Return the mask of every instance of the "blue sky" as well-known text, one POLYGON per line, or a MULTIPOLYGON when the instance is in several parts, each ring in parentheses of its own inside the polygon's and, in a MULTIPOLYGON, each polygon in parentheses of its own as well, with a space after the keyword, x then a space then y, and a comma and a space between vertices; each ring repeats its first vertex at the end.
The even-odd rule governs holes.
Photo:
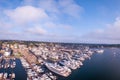
POLYGON ((0 39, 8 39, 27 40, 46 41, 51 41, 70 42, 80 42, 99 43, 120 43, 120 35, 119 37, 120 29, 120 1, 118 0, 11 0, 0 0, 0 39))

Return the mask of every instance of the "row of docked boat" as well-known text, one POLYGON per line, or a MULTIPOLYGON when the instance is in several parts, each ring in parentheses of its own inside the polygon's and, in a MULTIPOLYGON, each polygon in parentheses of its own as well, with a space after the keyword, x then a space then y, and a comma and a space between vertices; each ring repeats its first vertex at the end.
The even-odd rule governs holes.
POLYGON ((0 64, 0 70, 2 68, 6 69, 9 68, 15 68, 16 64, 16 62, 14 60, 12 63, 8 63, 0 64))
POLYGON ((0 80, 14 80, 15 78, 15 73, 7 74, 9 73, 0 73, 0 80))
POLYGON ((57 79, 52 79, 45 74, 44 74, 43 75, 42 74, 40 78, 39 76, 34 77, 36 76, 28 77, 27 76, 27 80, 55 80, 57 79))
POLYGON ((93 53, 93 51, 89 51, 91 50, 88 51, 83 53, 79 53, 75 54, 72 56, 68 54, 67 57, 68 55, 68 59, 66 56, 65 59, 63 59, 58 62, 52 63, 46 62, 45 65, 51 72, 52 70, 52 72, 65 77, 69 76, 71 72, 71 70, 76 70, 74 69, 81 68, 79 67, 83 65, 83 63, 82 62, 86 59, 90 59, 90 57, 93 53))
POLYGON ((27 75, 27 80, 56 80, 56 76, 52 76, 54 75, 51 73, 45 73, 41 74, 38 72, 37 72, 34 70, 30 68, 28 69, 26 69, 27 75))
POLYGON ((72 59, 70 60, 63 60, 58 63, 62 65, 63 65, 73 70, 77 69, 78 68, 84 64, 80 61, 77 61, 72 59))
POLYGON ((30 66, 26 60, 22 57, 20 57, 20 61, 21 61, 23 67, 26 68, 30 68, 30 66))
POLYGON ((13 62, 13 64, 7 64, 9 63, 4 64, 0 64, 0 68, 5 68, 3 69, 11 68, 15 68, 16 64, 16 62, 13 62))
POLYGON ((22 56, 20 59, 22 64, 26 71, 27 75, 27 80, 56 80, 56 76, 52 76, 54 75, 51 73, 45 73, 43 68, 39 65, 33 64, 29 64, 22 56))

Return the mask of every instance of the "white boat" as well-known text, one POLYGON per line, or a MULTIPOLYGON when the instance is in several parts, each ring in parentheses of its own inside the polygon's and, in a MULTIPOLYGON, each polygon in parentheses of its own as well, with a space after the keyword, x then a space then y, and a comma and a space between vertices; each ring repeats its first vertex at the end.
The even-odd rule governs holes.
POLYGON ((16 58, 13 58, 14 61, 16 58))
POLYGON ((15 73, 12 73, 11 76, 13 78, 15 78, 15 73))
POLYGON ((0 66, 3 68, 4 66, 5 65, 0 66))
POLYGON ((5 70, 7 67, 6 63, 4 66, 5 70))
POLYGON ((11 68, 15 68, 15 65, 11 64, 10 66, 11 68))
POLYGON ((16 65, 16 62, 13 62, 13 65, 16 65))
POLYGON ((103 53, 105 51, 101 49, 102 50, 96 50, 97 53, 103 53))
POLYGON ((84 61, 86 59, 82 57, 79 58, 80 61, 84 61))
POLYGON ((70 75, 71 71, 68 67, 64 66, 60 66, 56 64, 48 63, 45 64, 48 69, 53 72, 59 75, 66 77, 70 75))
POLYGON ((11 67, 9 66, 11 65, 7 64, 7 68, 11 67))
POLYGON ((6 79, 8 75, 9 74, 5 73, 4 74, 3 78, 6 79))
POLYGON ((0 73, 0 80, 3 76, 3 73, 0 73))
POLYGON ((11 74, 9 74, 9 77, 11 77, 11 74))

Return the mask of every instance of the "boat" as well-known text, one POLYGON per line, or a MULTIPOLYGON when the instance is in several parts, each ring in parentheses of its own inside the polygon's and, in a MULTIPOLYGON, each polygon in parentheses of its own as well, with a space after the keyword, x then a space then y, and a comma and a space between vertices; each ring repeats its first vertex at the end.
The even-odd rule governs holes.
POLYGON ((11 67, 9 66, 11 65, 7 64, 7 68, 11 67))
POLYGON ((11 76, 12 79, 15 78, 15 73, 12 73, 11 76))
POLYGON ((70 75, 71 71, 68 67, 64 66, 60 66, 55 63, 56 64, 49 63, 45 63, 45 66, 51 71, 59 75, 66 77, 70 75))
POLYGON ((2 66, 0 63, 0 68, 1 70, 2 66))
POLYGON ((4 66, 5 65, 0 66, 3 68, 4 66))
POLYGON ((3 75, 3 73, 0 73, 0 80, 2 79, 3 75))
POLYGON ((78 61, 79 65, 82 66, 84 64, 80 61, 78 61))
POLYGON ((14 62, 16 59, 17 58, 13 58, 14 62))
POLYGON ((11 74, 9 74, 9 77, 11 77, 11 74))
POLYGON ((4 69, 8 68, 7 67, 6 63, 4 66, 4 69))
POLYGON ((53 80, 56 80, 58 78, 50 72, 45 74, 47 75, 47 76, 53 80))
POLYGON ((73 61, 64 61, 66 60, 59 62, 60 64, 65 66, 73 70, 77 69, 76 63, 75 65, 73 61))
POLYGON ((86 59, 84 57, 80 57, 79 59, 80 61, 84 61, 86 59))
POLYGON ((11 68, 15 68, 15 65, 11 64, 10 66, 11 68))
POLYGON ((13 62, 13 65, 16 65, 16 62, 13 62))
POLYGON ((97 53, 103 53, 105 51, 101 49, 102 50, 96 50, 97 53))
POLYGON ((3 78, 6 79, 8 75, 9 74, 5 73, 4 74, 3 78))

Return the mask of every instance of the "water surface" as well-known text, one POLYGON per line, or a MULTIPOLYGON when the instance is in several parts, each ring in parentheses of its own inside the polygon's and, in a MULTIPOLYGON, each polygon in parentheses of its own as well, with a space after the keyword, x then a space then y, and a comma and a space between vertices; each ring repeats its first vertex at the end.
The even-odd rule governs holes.
POLYGON ((57 80, 120 80, 120 49, 116 48, 105 48, 104 50, 106 51, 102 54, 94 54, 91 58, 90 60, 87 60, 83 62, 84 65, 80 68, 76 70, 74 70, 70 76, 66 78, 62 77, 58 77, 60 78, 57 80))

